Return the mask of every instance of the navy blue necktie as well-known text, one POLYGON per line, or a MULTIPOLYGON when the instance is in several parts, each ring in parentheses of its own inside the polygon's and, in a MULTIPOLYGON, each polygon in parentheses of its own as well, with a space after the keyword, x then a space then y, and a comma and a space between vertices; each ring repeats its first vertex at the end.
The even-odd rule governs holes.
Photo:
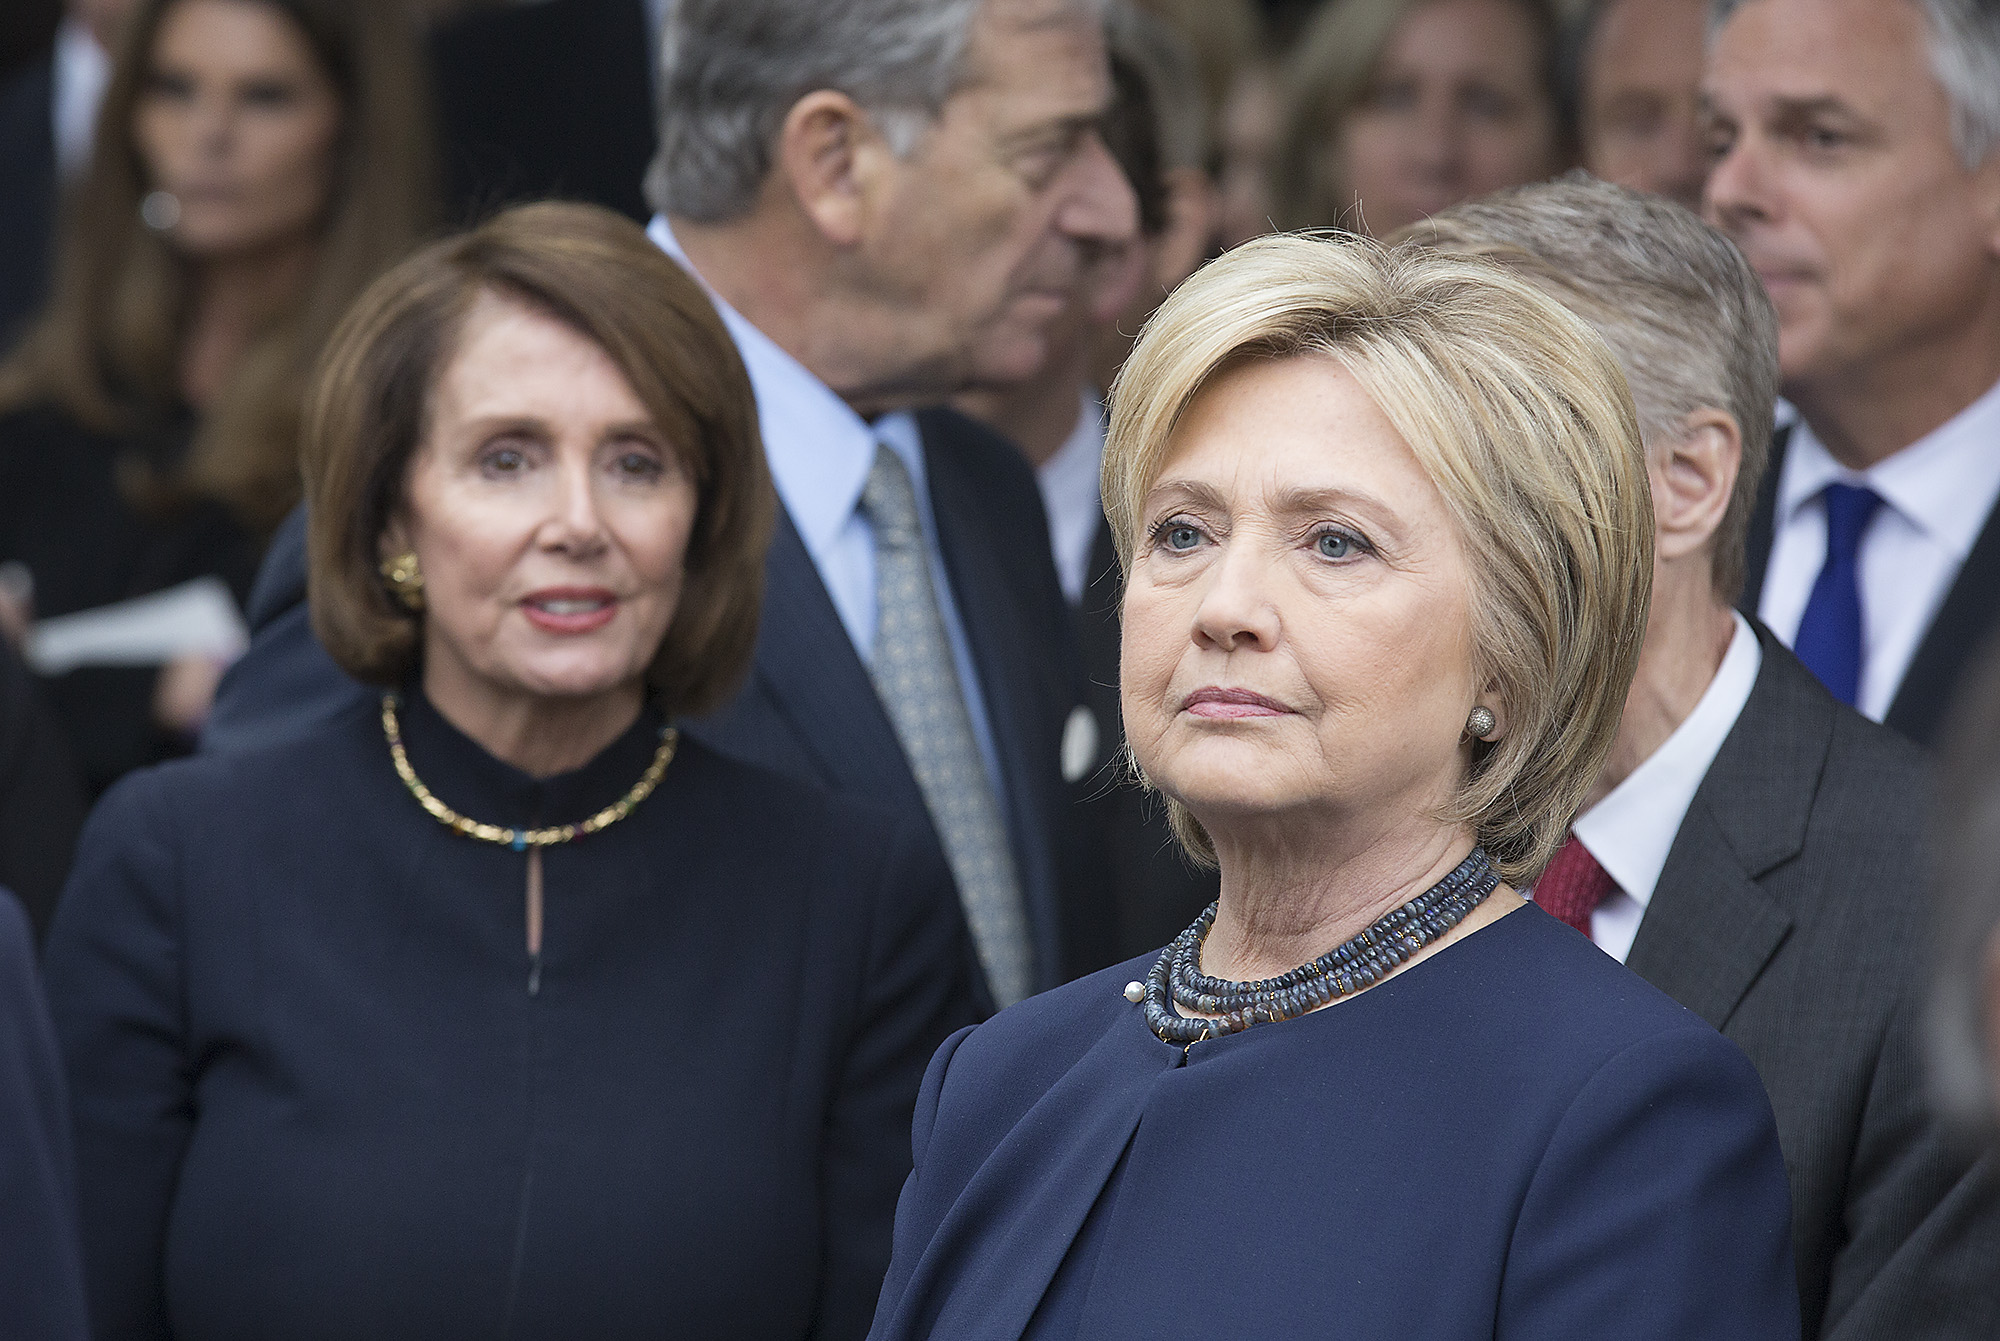
POLYGON ((1840 701, 1853 706, 1857 695, 1862 661, 1863 613, 1858 581, 1858 546, 1882 498, 1866 487, 1832 483, 1823 492, 1827 521, 1827 557, 1811 591, 1794 643, 1794 651, 1840 701))

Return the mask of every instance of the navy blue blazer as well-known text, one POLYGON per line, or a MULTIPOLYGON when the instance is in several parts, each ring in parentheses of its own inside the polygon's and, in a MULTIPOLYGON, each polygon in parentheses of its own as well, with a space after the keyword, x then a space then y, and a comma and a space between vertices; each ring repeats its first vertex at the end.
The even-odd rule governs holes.
POLYGON ((79 1341, 86 1336, 83 1275, 77 1235, 76 1192, 67 1101, 57 1049, 41 987, 29 925, 13 895, 0 888, 0 1265, 0 1336, 51 1341, 79 1341))
MULTIPOLYGON (((361 704, 301 740, 141 771, 114 788, 91 818, 47 948, 49 991, 73 1098, 91 1312, 102 1335, 126 1338, 637 1338, 673 1334, 787 1341, 862 1336, 888 1259, 895 1198, 910 1164, 906 1133, 924 1064, 948 1033, 975 1017, 946 869, 910 825, 684 741, 654 794, 600 834, 544 852, 544 928, 538 956, 525 947, 526 855, 456 835, 420 809, 394 773, 375 704, 361 704)), ((579 771, 537 781, 492 758, 415 695, 406 697, 402 733, 418 776, 461 813, 506 826, 572 822, 618 799, 654 758, 659 720, 648 715, 579 771)))
POLYGON ((1800 1335, 1785 1173, 1771 1112, 1755 1072, 1733 1043, 1532 905, 1462 939, 1366 993, 1314 1014, 1181 1049, 1158 1041, 1121 989, 1151 967, 1151 955, 1030 1000, 950 1039, 931 1064, 917 1104, 913 1172, 898 1206, 895 1251, 871 1339, 1359 1337, 1790 1341, 1800 1335))
MULTIPOLYGON (((1067 715, 1082 701, 1082 675, 1070 621, 1050 556, 1046 523, 1032 473, 1012 445, 962 415, 935 409, 918 414, 944 564, 979 673, 1004 786, 1005 809, 1034 939, 1037 990, 1063 982, 1065 924, 1079 900, 1100 895, 1088 887, 1089 842, 1062 778, 1059 753, 1067 715)), ((727 753, 890 810, 917 824, 941 859, 942 848, 890 722, 802 541, 782 508, 768 559, 759 639, 751 678, 734 701, 713 716, 683 724, 690 735, 727 753)), ((304 517, 298 510, 277 533, 249 601, 253 646, 225 677, 202 743, 205 752, 226 752, 309 731, 370 692, 341 673, 312 636, 305 606, 304 517)))

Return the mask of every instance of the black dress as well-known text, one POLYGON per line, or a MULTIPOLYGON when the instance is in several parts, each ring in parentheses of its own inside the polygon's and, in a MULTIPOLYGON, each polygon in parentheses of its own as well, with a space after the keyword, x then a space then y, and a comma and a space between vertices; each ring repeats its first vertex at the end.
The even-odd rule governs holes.
MULTIPOLYGON (((22 563, 33 576, 35 615, 41 618, 89 610, 162 591, 198 577, 215 576, 228 583, 240 604, 254 576, 259 549, 255 538, 217 502, 197 499, 155 509, 136 507, 119 481, 134 463, 169 471, 185 455, 196 425, 192 414, 181 413, 152 431, 124 437, 93 432, 52 407, 0 415, 0 563, 22 563)), ((63 726, 89 792, 94 796, 130 769, 186 752, 191 742, 176 739, 154 724, 152 707, 158 667, 89 666, 41 680, 46 698, 63 726)))
MULTIPOLYGON (((923 1067, 942 1037, 971 1018, 963 932, 946 871, 917 838, 869 810, 729 760, 685 739, 656 794, 598 836, 545 852, 546 918, 538 963, 524 946, 525 855, 456 835, 422 812, 394 775, 373 704, 280 747, 173 763, 132 776, 105 799, 86 830, 47 952, 50 992, 73 1094, 92 1319, 104 1335, 215 1338, 855 1337, 865 1332, 888 1255, 894 1201, 909 1166, 908 1126, 923 1067)), ((402 713, 411 765, 458 812, 502 826, 576 821, 623 795, 654 755, 658 720, 643 718, 581 771, 538 782, 494 760, 415 696, 402 713)))

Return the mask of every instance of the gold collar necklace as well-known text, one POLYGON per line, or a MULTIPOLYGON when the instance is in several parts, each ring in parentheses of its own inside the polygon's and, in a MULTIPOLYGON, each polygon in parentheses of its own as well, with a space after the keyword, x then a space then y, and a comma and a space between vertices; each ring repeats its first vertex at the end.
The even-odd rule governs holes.
POLYGON ((521 851, 564 844, 596 833, 624 818, 653 792, 674 756, 678 741, 677 729, 669 726, 662 727, 658 749, 646 771, 622 798, 578 823, 532 829, 505 828, 471 820, 448 807, 423 784, 410 764, 400 734, 395 694, 385 694, 382 700, 382 724, 396 772, 421 807, 443 825, 464 836, 521 851))

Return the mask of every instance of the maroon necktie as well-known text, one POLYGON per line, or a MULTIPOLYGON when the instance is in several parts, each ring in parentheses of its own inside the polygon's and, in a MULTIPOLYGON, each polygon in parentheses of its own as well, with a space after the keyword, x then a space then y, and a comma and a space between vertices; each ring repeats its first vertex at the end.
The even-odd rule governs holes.
POLYGON ((1572 833, 1533 886, 1533 900, 1546 911, 1587 936, 1591 935, 1591 914, 1618 886, 1580 841, 1572 833))

